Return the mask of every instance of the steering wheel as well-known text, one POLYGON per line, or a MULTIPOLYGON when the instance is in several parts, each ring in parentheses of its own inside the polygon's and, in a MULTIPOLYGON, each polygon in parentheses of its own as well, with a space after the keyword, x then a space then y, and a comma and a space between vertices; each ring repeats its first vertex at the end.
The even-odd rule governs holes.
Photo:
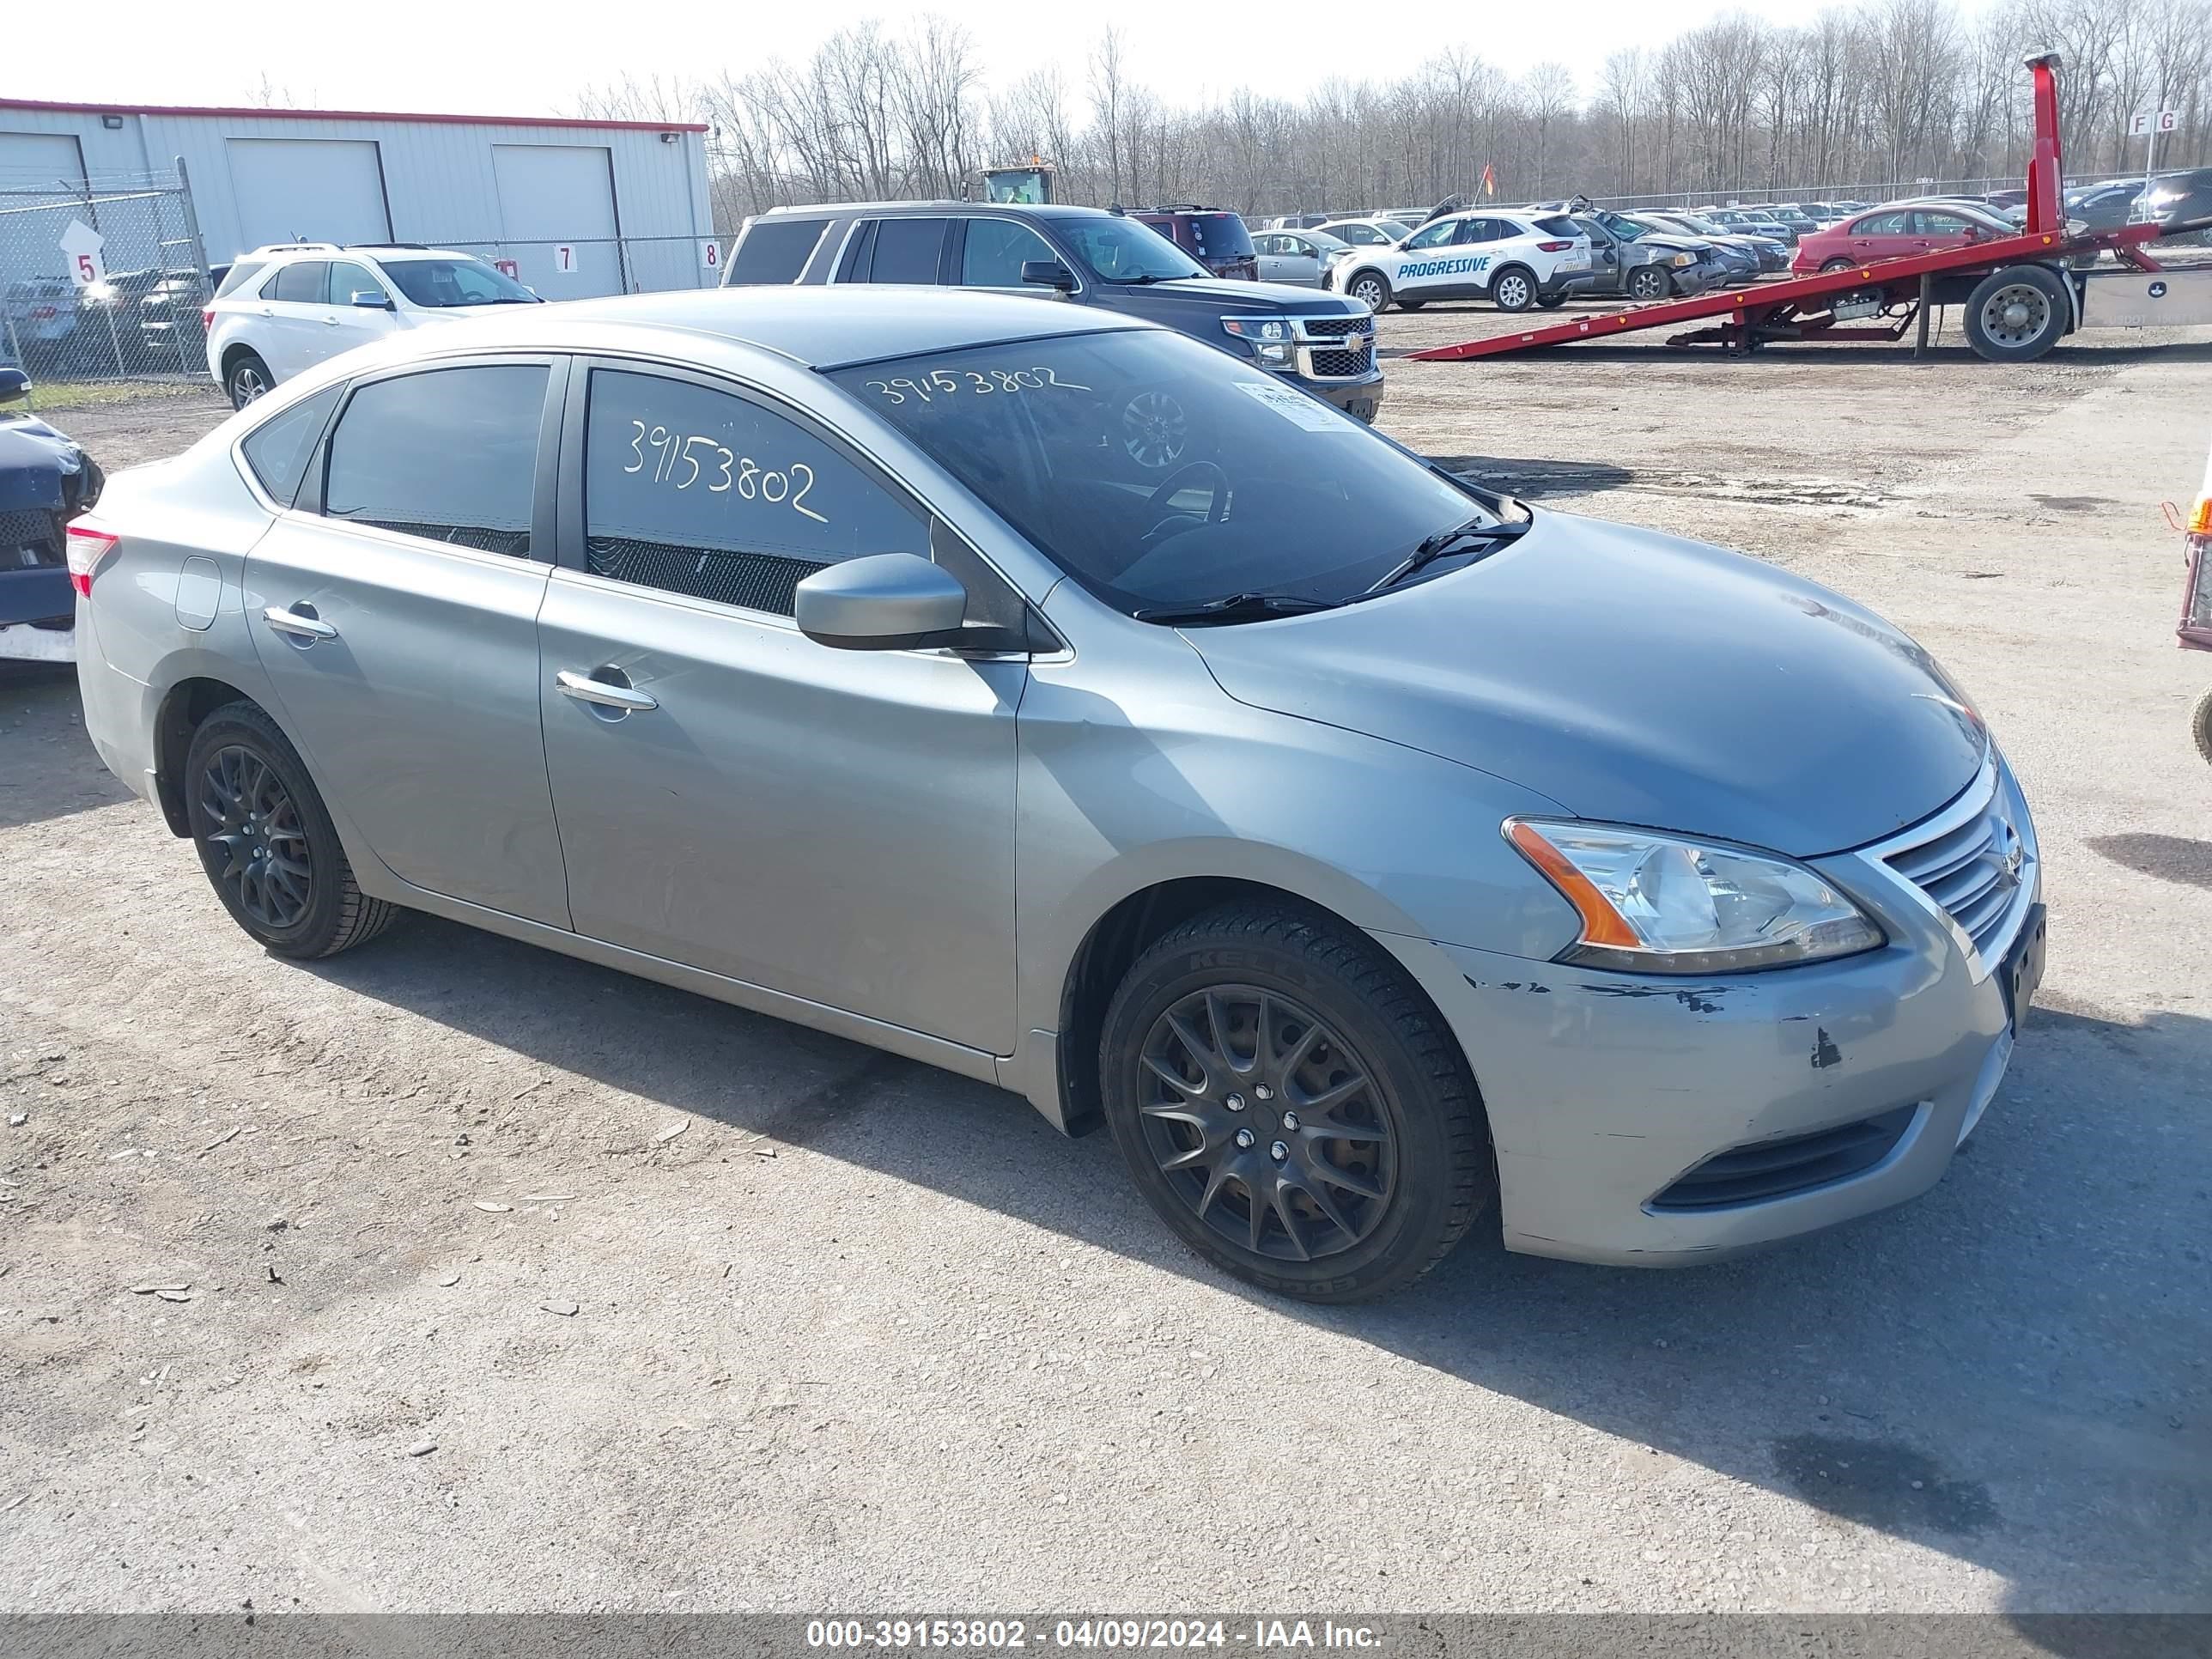
MULTIPOLYGON (((1224 469, 1211 460, 1195 460, 1176 469, 1152 491, 1147 501, 1147 509, 1158 513, 1166 507, 1187 480, 1198 474, 1210 475, 1212 485, 1207 513, 1200 522, 1215 525, 1225 518, 1231 497, 1230 481, 1224 469)), ((1189 521, 1194 515, 1181 510, 1167 512, 1146 534, 1142 540, 1151 543, 1179 520, 1189 521)))

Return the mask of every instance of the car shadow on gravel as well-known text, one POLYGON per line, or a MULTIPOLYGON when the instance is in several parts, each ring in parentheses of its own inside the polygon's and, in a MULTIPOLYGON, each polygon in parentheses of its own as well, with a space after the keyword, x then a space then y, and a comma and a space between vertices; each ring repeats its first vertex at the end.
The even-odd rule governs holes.
POLYGON ((130 789, 105 768, 83 735, 76 679, 71 666, 0 660, 0 830, 46 822, 134 799, 130 789))
POLYGON ((1659 1460, 1679 1459, 1989 1570, 2009 1581, 2006 1604, 2023 1611, 2191 1607, 2211 1580, 2202 1518, 2212 1503, 2212 1156, 2201 1084, 2212 1072, 2212 1020, 2166 1013, 2142 1024, 2038 1010, 2004 1093, 1943 1183, 1913 1205, 1791 1246, 1684 1273, 1611 1270, 1512 1255, 1481 1229, 1413 1291, 1376 1305, 1311 1308, 1237 1286, 1183 1252, 1130 1187, 1109 1138, 1065 1140, 1013 1096, 842 1041, 455 925, 414 915, 374 949, 310 965, 307 971, 566 1073, 988 1208, 1248 1300, 1279 1318, 1285 1344, 1312 1325, 1578 1421, 1659 1460))

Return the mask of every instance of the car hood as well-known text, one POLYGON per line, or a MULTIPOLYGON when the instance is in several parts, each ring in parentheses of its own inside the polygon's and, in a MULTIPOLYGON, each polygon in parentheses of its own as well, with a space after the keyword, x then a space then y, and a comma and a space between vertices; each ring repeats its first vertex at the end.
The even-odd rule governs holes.
POLYGON ((1749 558, 1668 536, 1571 515, 1541 511, 1528 532, 1483 561, 1392 594, 1312 615, 1184 632, 1224 691, 1243 703, 1372 735, 1479 769, 1544 794, 1579 817, 1715 836, 1807 857, 1867 844, 1934 812, 1972 781, 1987 749, 1986 730, 1925 651, 1878 617, 1835 593, 1749 558))
POLYGON ((1139 285, 1123 285, 1115 290, 1163 310, 1189 310, 1224 315, 1241 312, 1266 312, 1300 315, 1340 315, 1361 313, 1366 308, 1346 297, 1316 294, 1315 290, 1285 284, 1214 278, 1188 278, 1139 285))
POLYGON ((1686 252, 1698 254, 1709 253, 1713 250, 1714 243, 1708 239, 1674 234, 1664 235, 1646 235, 1638 239, 1635 245, 1668 252, 1686 252))

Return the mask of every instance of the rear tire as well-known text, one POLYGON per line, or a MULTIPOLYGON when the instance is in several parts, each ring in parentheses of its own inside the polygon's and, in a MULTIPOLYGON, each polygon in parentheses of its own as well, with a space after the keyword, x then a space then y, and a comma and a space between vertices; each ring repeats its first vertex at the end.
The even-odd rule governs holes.
POLYGON ((2039 264, 2021 264, 1996 270, 1977 285, 1966 303, 1966 332, 1971 347, 1985 360, 2002 362, 2033 361, 2048 353, 2065 333, 2071 318, 2071 301, 2063 277, 2039 264))
POLYGON ((1519 264, 1509 264, 1493 274, 1489 289, 1490 298, 1498 309, 1511 313, 1524 313, 1536 302, 1538 284, 1531 271, 1519 264))
POLYGON ((242 410, 273 388, 273 376, 262 359, 251 350, 237 354, 226 371, 225 386, 234 410, 242 410))
POLYGON ((328 957, 373 939, 396 918, 399 907, 360 892, 331 820, 296 750, 271 719, 256 704, 242 699, 216 710, 194 731, 182 776, 191 837, 211 884, 237 924, 273 953, 298 960, 328 957))
POLYGON ((1853 262, 1841 258, 1831 258, 1820 266, 1820 273, 1829 274, 1849 270, 1853 268, 1853 262))
POLYGON ((1355 274, 1345 288, 1347 296, 1366 304, 1370 311, 1378 315, 1389 307, 1392 301, 1391 285, 1379 272, 1370 270, 1362 270, 1355 274))
POLYGON ((2197 702, 2192 714, 2191 729, 2195 744, 2201 757, 2209 764, 2212 764, 2212 690, 2208 690, 2197 702))
POLYGON ((1195 916, 1157 941, 1132 965, 1107 1011, 1099 1055, 1104 1115, 1136 1184, 1167 1225, 1196 1252, 1237 1277, 1272 1291, 1324 1304, 1360 1301, 1402 1289, 1439 1261, 1495 1198, 1495 1175, 1480 1096, 1455 1041, 1400 965, 1356 930, 1285 903, 1235 903, 1195 916))

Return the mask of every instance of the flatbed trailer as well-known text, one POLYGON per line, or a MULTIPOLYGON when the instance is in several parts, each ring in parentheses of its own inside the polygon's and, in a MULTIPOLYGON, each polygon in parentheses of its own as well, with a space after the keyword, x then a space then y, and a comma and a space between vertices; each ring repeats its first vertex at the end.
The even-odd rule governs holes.
POLYGON ((2132 224, 2108 232, 2069 236, 2063 214, 2055 53, 2026 60, 2033 82, 2036 138, 2027 176, 2027 218, 2020 234, 1691 298, 1664 301, 1408 354, 1413 362, 1465 361, 1692 323, 1706 324, 1669 337, 1668 345, 1715 344, 1747 353, 1774 342, 1896 341, 1917 320, 1924 349, 1930 311, 1938 305, 1965 305, 1968 343, 1990 361, 2023 362, 2043 356, 2065 335, 2083 325, 2212 323, 2212 267, 2167 271, 2145 249, 2148 243, 2212 226, 2212 220, 2132 224), (2078 268, 2106 251, 2114 254, 2122 269, 2107 276, 2078 268))

